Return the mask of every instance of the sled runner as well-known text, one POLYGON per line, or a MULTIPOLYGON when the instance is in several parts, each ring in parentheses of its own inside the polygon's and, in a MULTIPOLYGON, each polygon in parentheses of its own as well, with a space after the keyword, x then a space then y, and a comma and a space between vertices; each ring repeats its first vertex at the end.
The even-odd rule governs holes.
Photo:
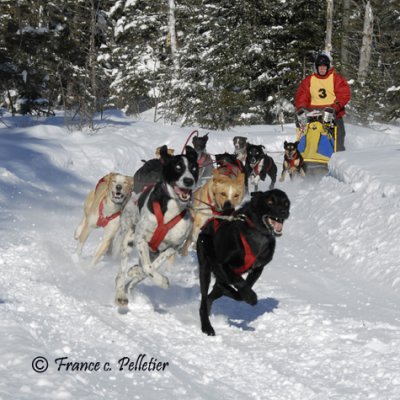
POLYGON ((325 109, 303 110, 299 110, 296 116, 296 139, 299 143, 298 150, 303 157, 306 174, 324 173, 328 170, 327 165, 333 153, 336 152, 336 130, 335 113, 332 108, 323 108, 325 109))

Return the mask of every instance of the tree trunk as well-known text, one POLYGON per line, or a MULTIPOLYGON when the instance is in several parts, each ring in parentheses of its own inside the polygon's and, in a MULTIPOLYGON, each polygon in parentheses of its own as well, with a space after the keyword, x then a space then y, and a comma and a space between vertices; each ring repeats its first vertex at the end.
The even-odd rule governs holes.
POLYGON ((333 0, 327 0, 327 23, 326 27, 325 48, 325 52, 330 53, 332 49, 332 36, 333 16, 333 0))
POLYGON ((368 1, 365 8, 365 13, 363 33, 362 45, 360 53, 360 59, 358 73, 358 80, 362 85, 365 82, 368 72, 371 55, 372 42, 373 30, 373 14, 371 5, 369 1, 368 1))
POLYGON ((350 0, 343 0, 343 12, 342 29, 341 52, 341 59, 342 73, 346 76, 348 71, 349 65, 349 45, 350 23, 350 0))
POLYGON ((169 20, 168 24, 170 40, 171 50, 171 55, 175 71, 175 73, 177 73, 179 69, 179 63, 177 57, 177 45, 176 32, 175 25, 176 27, 175 12, 175 0, 168 0, 169 10, 169 20))

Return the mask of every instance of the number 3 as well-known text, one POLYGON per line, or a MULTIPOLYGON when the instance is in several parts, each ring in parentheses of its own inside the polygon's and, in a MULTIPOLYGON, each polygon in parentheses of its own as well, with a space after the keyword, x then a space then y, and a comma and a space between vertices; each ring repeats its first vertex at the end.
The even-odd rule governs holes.
POLYGON ((320 90, 319 88, 319 97, 322 98, 326 98, 327 96, 326 89, 321 88, 320 90))

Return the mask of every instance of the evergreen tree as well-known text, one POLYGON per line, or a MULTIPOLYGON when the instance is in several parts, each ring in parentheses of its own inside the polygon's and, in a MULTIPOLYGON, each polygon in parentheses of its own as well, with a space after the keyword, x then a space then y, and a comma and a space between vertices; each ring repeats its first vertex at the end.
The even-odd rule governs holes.
POLYGON ((164 62, 166 54, 167 24, 168 12, 166 2, 161 4, 155 0, 140 0, 135 2, 129 1, 120 1, 109 14, 113 18, 114 32, 113 62, 115 67, 113 76, 111 101, 119 108, 123 109, 128 113, 137 113, 155 104, 155 100, 159 95, 159 82, 161 78, 159 74, 160 63, 164 62))

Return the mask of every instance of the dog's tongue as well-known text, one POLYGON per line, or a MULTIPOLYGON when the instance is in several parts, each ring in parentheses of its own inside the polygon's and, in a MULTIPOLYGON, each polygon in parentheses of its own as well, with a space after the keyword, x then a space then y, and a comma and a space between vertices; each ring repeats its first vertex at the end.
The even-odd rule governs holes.
POLYGON ((278 234, 282 234, 283 228, 283 223, 270 218, 269 221, 270 223, 273 227, 275 233, 278 234))
POLYGON ((185 201, 189 200, 191 196, 191 190, 187 189, 183 189, 178 187, 179 186, 174 186, 174 190, 175 192, 179 197, 181 199, 185 201))

